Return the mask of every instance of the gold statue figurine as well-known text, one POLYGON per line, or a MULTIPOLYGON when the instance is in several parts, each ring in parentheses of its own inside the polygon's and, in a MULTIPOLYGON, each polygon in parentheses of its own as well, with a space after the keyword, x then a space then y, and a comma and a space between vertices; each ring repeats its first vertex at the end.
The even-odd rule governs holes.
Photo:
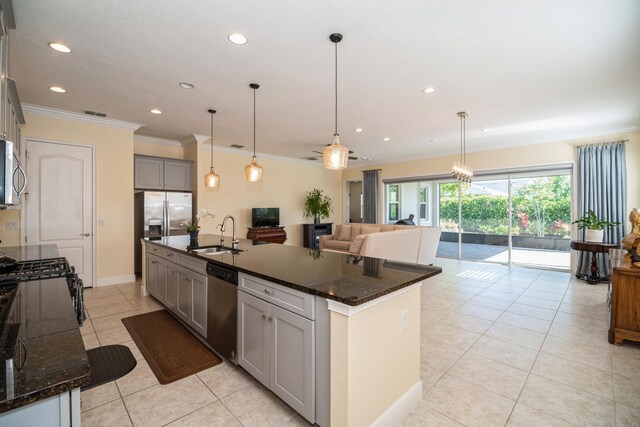
POLYGON ((638 208, 631 209, 629 216, 629 220, 631 224, 631 232, 626 236, 622 240, 622 247, 628 251, 631 251, 635 240, 640 238, 640 212, 638 208))

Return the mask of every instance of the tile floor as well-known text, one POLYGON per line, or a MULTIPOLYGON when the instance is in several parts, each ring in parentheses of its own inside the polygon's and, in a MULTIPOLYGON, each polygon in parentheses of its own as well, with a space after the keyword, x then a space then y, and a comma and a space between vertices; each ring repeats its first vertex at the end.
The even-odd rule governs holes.
MULTIPOLYGON (((573 279, 571 274, 439 258, 436 264, 443 267, 443 274, 428 280, 422 288, 422 313, 421 372, 424 390, 422 404, 403 422, 406 426, 640 426, 640 345, 625 343, 617 348, 607 343, 606 284, 592 285, 573 279)), ((152 298, 142 296, 138 283, 86 290, 86 305, 90 319, 81 330, 87 347, 123 342, 131 348, 139 363, 133 372, 119 380, 82 393, 82 421, 84 426, 268 426, 309 425, 303 419, 243 371, 227 362, 168 385, 159 384, 120 321, 124 317, 161 308, 152 298)))

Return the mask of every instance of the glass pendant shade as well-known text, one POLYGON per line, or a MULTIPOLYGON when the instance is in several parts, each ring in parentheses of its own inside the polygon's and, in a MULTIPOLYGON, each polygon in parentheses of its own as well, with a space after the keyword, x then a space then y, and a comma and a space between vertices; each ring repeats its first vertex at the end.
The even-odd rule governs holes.
POLYGON ((339 136, 335 134, 333 143, 324 148, 323 153, 323 161, 325 169, 336 170, 345 169, 348 163, 349 151, 346 147, 340 144, 339 136))
POLYGON ((219 186, 220 184, 220 175, 219 175, 215 172, 213 168, 211 168, 209 173, 207 173, 204 177, 204 179, 205 187, 210 188, 215 188, 219 186))
POLYGON ((263 170, 262 166, 258 164, 255 155, 252 159, 251 163, 244 168, 245 172, 245 177, 247 182, 258 182, 262 180, 263 170))

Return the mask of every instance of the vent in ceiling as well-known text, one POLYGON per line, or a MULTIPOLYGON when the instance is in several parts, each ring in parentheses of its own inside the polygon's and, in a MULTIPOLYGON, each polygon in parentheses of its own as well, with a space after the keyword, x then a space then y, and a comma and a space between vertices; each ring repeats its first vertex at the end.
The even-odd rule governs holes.
POLYGON ((84 114, 100 117, 107 117, 107 113, 93 111, 91 110, 84 110, 84 114))
POLYGON ((243 145, 235 144, 231 144, 233 145, 230 145, 230 147, 240 149, 246 147, 243 145))

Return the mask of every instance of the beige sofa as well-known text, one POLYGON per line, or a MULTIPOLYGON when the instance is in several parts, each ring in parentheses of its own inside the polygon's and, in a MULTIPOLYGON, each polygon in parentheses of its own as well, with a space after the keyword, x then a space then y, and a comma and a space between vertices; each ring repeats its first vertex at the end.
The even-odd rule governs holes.
POLYGON ((397 261, 410 262, 429 265, 434 263, 441 232, 439 227, 429 227, 383 224, 357 224, 338 224, 333 235, 325 236, 320 236, 320 249, 336 251, 397 261))

